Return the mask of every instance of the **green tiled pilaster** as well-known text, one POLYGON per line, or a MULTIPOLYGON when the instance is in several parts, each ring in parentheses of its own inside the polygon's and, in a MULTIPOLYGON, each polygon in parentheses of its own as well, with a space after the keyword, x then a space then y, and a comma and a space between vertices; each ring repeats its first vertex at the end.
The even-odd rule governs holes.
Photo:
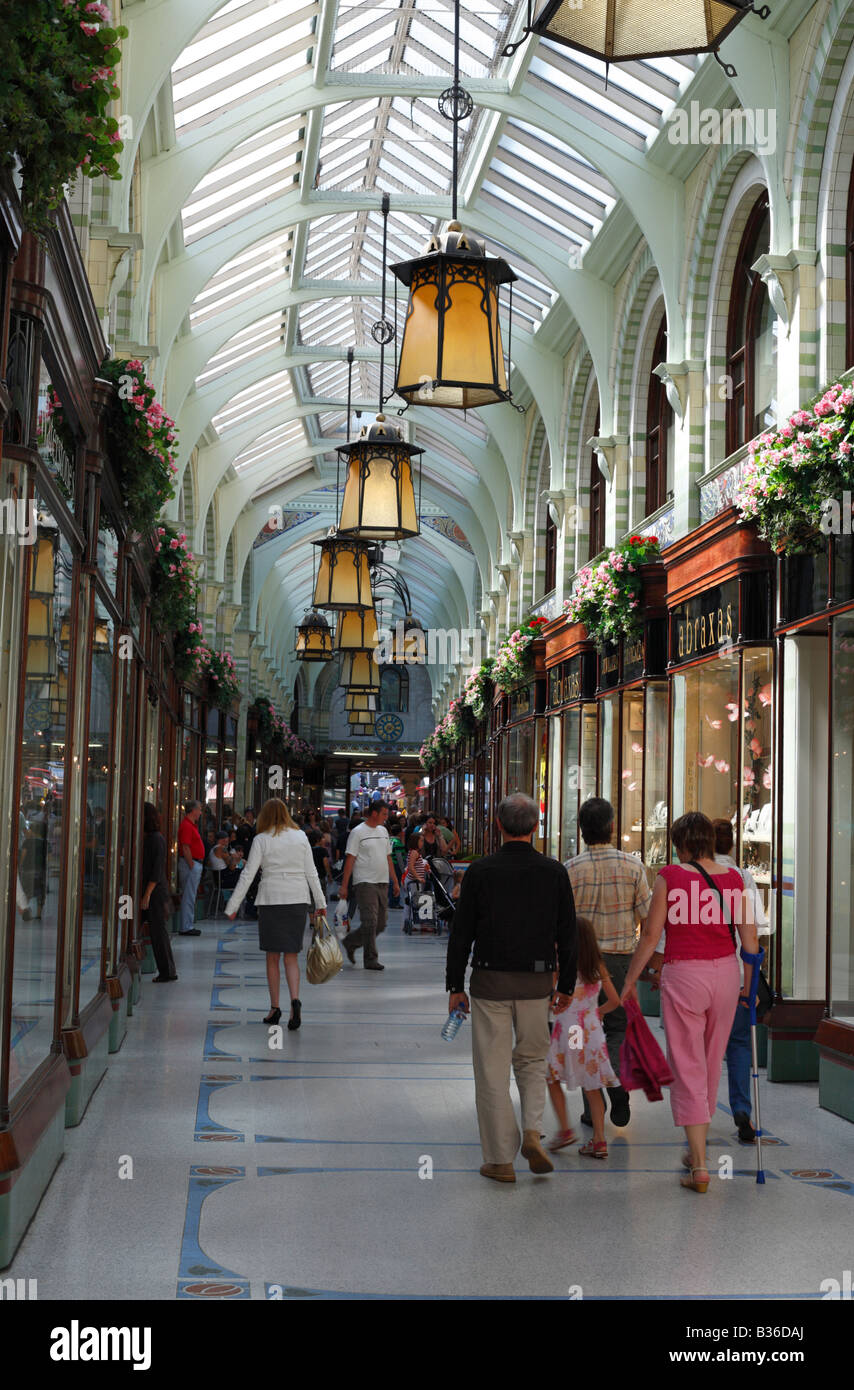
POLYGON ((81 1060, 79 1073, 72 1076, 71 1086, 66 1096, 65 1121, 67 1127, 73 1127, 80 1123, 93 1093, 107 1069, 110 1030, 106 1029, 97 1040, 93 1042, 88 1056, 81 1060))
POLYGON ((851 1059, 837 1060, 825 1052, 820 1058, 819 1069, 819 1102, 822 1107, 854 1123, 854 1069, 849 1064, 851 1059))

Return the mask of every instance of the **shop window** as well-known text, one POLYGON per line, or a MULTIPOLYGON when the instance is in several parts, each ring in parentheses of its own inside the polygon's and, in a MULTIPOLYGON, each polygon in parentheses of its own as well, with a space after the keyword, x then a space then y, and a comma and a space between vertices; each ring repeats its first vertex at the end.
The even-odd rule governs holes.
MULTIPOLYGON (((674 414, 669 402, 664 382, 652 370, 650 377, 647 407, 646 472, 646 514, 651 514, 664 505, 673 490, 673 434, 674 414)), ((665 363, 667 355, 666 315, 661 321, 653 352, 653 367, 665 363)))
POLYGON ((89 728, 84 839, 82 937, 80 974, 80 1005, 84 1005, 99 989, 107 846, 107 810, 110 776, 113 679, 115 638, 112 619, 96 594, 91 649, 89 728))
POLYGON ((727 452, 731 453, 773 423, 776 417, 777 320, 764 283, 752 267, 760 256, 768 253, 770 245, 770 213, 767 195, 763 194, 752 209, 740 243, 732 286, 727 338, 727 372, 729 379, 726 428, 727 452))
POLYGON ((39 525, 31 562, 28 626, 25 653, 26 670, 22 736, 21 799, 18 816, 19 849, 18 874, 31 917, 27 924, 17 917, 12 976, 12 1019, 9 1091, 13 1095, 48 1054, 52 1043, 57 940, 60 920, 61 847, 64 804, 67 699, 71 649, 73 560, 70 547, 43 503, 38 497, 39 525))
POLYGON ((832 858, 830 920, 830 1012, 833 1017, 854 1025, 854 891, 851 884, 854 871, 854 717, 854 616, 847 614, 833 621, 832 681, 833 755, 831 764, 832 858))
POLYGON ((558 533, 556 524, 552 517, 548 504, 546 510, 545 538, 545 557, 544 594, 549 594, 556 586, 557 546, 557 537, 558 533))
POLYGON ((504 795, 521 792, 529 796, 534 796, 534 746, 535 728, 532 720, 510 727, 506 737, 507 755, 506 776, 503 783, 504 795))
POLYGON ((380 675, 380 708, 382 712, 407 713, 409 708, 409 675, 406 670, 393 666, 382 667, 380 675))
MULTIPOLYGON (((605 481, 600 470, 596 451, 591 452, 589 492, 589 549, 588 558, 593 559, 605 547, 605 481)), ((598 437, 601 425, 600 411, 597 409, 594 436, 598 437)))
POLYGON ((648 684, 645 694, 646 705, 643 743, 645 748, 644 811, 645 832, 644 841, 644 861, 648 868, 654 871, 650 876, 651 882, 655 871, 667 862, 667 825, 668 817, 667 792, 668 690, 665 684, 648 684))

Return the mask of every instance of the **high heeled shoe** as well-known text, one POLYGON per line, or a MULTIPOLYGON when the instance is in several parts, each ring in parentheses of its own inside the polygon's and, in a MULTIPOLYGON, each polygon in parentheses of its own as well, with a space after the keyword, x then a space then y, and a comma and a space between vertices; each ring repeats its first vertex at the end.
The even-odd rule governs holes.
POLYGON ((263 1023, 273 1025, 278 1024, 281 1017, 281 1009, 278 1007, 271 1009, 270 1013, 263 1019, 263 1023))
POLYGON ((291 1000, 292 1014, 288 1022, 287 1027, 289 1031, 295 1031, 299 1029, 301 1024, 301 1003, 299 999, 291 1000))

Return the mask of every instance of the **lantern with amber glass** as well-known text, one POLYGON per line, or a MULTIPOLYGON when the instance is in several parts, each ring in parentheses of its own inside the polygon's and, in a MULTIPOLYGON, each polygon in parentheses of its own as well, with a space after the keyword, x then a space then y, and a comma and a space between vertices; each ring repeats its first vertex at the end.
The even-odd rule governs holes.
POLYGON ((338 453, 347 464, 347 474, 338 531, 339 536, 350 536, 365 540, 394 540, 419 535, 419 519, 414 492, 412 459, 424 451, 405 442, 400 427, 390 423, 381 412, 370 427, 363 428, 358 439, 338 448, 338 453))
POLYGON ((335 643, 335 649, 340 652, 365 651, 373 651, 377 638, 377 622, 374 608, 368 609, 348 609, 341 612, 337 624, 335 643))
POLYGON ((372 715, 376 712, 377 695, 368 692, 348 689, 345 693, 345 710, 348 714, 352 712, 360 712, 366 715, 372 715))
MULTIPOLYGON (((529 0, 526 34, 531 32, 591 55, 608 63, 709 52, 718 57, 717 48, 745 15, 752 12, 764 19, 771 13, 767 6, 757 8, 748 0, 673 0, 670 4, 653 3, 649 0, 586 0, 580 5, 569 0, 529 0)), ((505 55, 516 50, 517 43, 504 50, 505 55)))
POLYGON ((295 653, 298 660, 309 662, 325 662, 331 659, 333 653, 332 634, 326 617, 315 610, 310 610, 296 629, 295 653))
POLYGON ((463 409, 509 400, 508 376, 499 321, 499 288, 518 278, 505 260, 487 255, 485 244, 463 231, 459 223, 453 220, 445 233, 432 238, 421 257, 391 266, 392 272, 410 292, 394 389, 410 404, 463 409))
POLYGON ((355 692, 378 695, 380 690, 379 667, 374 661, 372 651, 357 651, 343 654, 340 683, 355 692))
POLYGON ((313 600, 314 607, 337 611, 349 609, 373 609, 369 567, 369 547, 353 538, 340 538, 332 531, 326 538, 313 544, 319 547, 320 555, 313 600))

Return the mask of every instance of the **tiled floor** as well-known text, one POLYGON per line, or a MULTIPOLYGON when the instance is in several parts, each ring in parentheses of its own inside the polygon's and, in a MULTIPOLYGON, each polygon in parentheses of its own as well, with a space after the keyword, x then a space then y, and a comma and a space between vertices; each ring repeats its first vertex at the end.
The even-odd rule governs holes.
POLYGON ((558 1156, 554 1176, 535 1179, 520 1160, 514 1188, 480 1178, 468 1024, 450 1045, 438 1036, 445 1013, 444 946, 431 937, 403 937, 396 912, 381 947, 384 974, 348 966, 325 987, 302 986, 304 1026, 271 1051, 262 1017, 268 1001, 254 923, 204 923, 201 937, 175 943, 179 983, 155 988, 145 976, 141 1003, 80 1127, 67 1133, 67 1153, 6 1277, 37 1278, 40 1299, 85 1298, 502 1297, 566 1298, 577 1285, 585 1298, 819 1297, 821 1282, 850 1268, 854 1188, 854 1128, 818 1107, 816 1086, 763 1085, 763 1121, 775 1140, 765 1151, 766 1185, 755 1184, 752 1151, 738 1147, 725 1103, 720 1105, 709 1151, 716 1160, 731 1154, 736 1175, 699 1197, 678 1187, 679 1139, 667 1106, 634 1099, 631 1126, 611 1133, 608 1164, 586 1162, 571 1149, 558 1156))

